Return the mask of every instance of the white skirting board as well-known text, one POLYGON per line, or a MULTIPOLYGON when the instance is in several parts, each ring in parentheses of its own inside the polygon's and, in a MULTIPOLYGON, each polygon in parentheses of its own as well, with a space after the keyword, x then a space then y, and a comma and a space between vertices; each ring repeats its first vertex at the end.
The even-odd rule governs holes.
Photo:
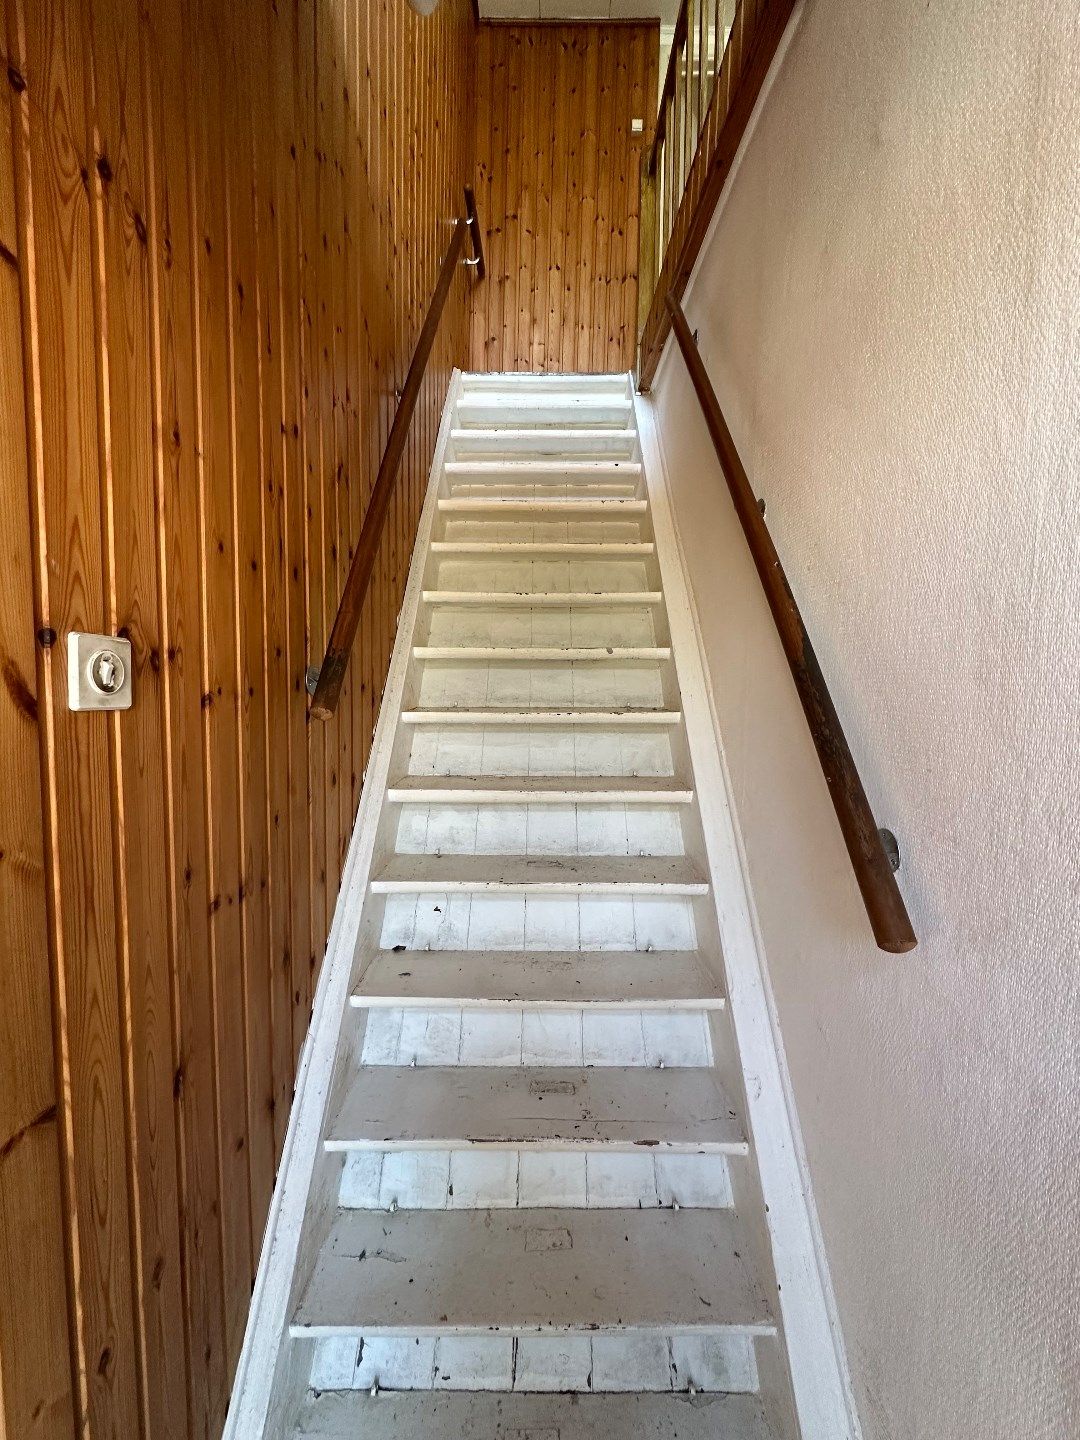
MULTIPOLYGON (((348 1010, 358 929, 373 854, 382 799, 389 777, 391 758, 409 658, 408 644, 399 644, 394 649, 326 951, 316 989, 311 1020, 300 1063, 282 1157, 263 1240, 263 1248, 223 1436, 225 1440, 250 1440, 277 1434, 281 1426, 270 1412, 282 1344, 287 1343, 292 1288, 305 1216, 324 1129, 342 1022, 348 1010)), ((429 482, 399 622, 399 634, 410 636, 422 591, 424 562, 436 509, 438 484, 448 443, 454 403, 461 390, 461 372, 454 369, 429 475, 429 482)))
POLYGON ((698 786, 698 799, 725 963, 728 999, 746 1082, 748 1124, 758 1161, 789 1357, 803 1440, 860 1440, 861 1433, 787 1068, 760 930, 757 923, 701 637, 670 500, 655 404, 639 395, 635 402, 657 551, 660 562, 687 736, 698 786))

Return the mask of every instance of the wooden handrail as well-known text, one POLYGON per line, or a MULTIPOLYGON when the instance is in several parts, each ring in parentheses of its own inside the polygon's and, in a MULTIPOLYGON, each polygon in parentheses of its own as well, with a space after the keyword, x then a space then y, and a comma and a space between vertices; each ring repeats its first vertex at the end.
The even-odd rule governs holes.
MULTIPOLYGON (((419 335, 381 461, 312 696, 310 714, 323 720, 331 717, 336 710, 394 488, 412 418, 444 306, 472 223, 476 226, 474 243, 479 245, 479 225, 471 192, 467 192, 468 218, 456 219, 452 237, 419 335)), ((482 251, 478 250, 477 276, 483 276, 482 251)))
POLYGON ((683 311, 675 297, 669 294, 666 302, 677 343, 682 354, 771 611, 811 733, 876 942, 885 951, 902 954, 916 947, 917 939, 838 716, 798 608, 683 311))

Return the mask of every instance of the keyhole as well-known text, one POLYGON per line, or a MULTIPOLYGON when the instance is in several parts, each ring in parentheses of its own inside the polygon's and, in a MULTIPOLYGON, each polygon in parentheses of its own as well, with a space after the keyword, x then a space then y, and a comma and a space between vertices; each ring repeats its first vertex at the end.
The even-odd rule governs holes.
POLYGON ((92 669, 92 677, 99 690, 108 694, 115 693, 123 684, 123 668, 117 656, 113 652, 105 651, 99 653, 94 659, 92 669))

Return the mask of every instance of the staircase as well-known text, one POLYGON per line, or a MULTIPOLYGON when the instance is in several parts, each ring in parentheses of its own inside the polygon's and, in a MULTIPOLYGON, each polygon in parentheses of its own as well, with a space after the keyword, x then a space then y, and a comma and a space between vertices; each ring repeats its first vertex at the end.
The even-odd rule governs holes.
POLYGON ((630 1440, 788 1440, 853 1434, 826 1372, 837 1363, 783 1101, 733 844, 715 839, 730 829, 686 590, 673 540, 660 538, 628 376, 454 376, 383 708, 309 1041, 227 1434, 386 1440, 630 1440))

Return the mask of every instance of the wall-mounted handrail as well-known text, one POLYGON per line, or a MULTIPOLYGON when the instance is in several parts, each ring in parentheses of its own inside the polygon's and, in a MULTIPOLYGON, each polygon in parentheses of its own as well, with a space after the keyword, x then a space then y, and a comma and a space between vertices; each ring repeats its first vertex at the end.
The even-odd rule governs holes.
POLYGON ((668 295, 666 302, 677 343, 682 354, 771 611, 811 733, 876 942, 885 952, 904 953, 915 947, 917 940, 845 735, 796 602, 683 311, 674 296, 668 295))
POLYGON ((466 206, 466 220, 468 225, 474 256, 472 262, 465 262, 474 266, 477 280, 483 280, 486 275, 486 266, 483 248, 481 228, 472 187, 466 186, 464 190, 466 206))
POLYGON ((312 695, 311 714, 323 720, 332 717, 337 706, 405 446, 410 424, 445 304, 468 234, 472 231, 478 259, 476 274, 482 279, 484 272, 475 204, 470 190, 466 192, 467 217, 457 220, 415 348, 382 458, 312 695))

